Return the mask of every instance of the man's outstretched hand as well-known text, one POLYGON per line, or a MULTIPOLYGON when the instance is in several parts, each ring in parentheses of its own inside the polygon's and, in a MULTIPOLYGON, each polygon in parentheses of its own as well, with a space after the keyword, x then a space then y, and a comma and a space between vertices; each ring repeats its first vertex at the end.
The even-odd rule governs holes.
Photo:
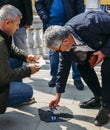
POLYGON ((56 93, 56 95, 54 99, 49 103, 49 109, 51 110, 53 108, 57 110, 58 103, 60 102, 61 94, 62 93, 56 93))
POLYGON ((41 57, 40 55, 34 56, 36 55, 30 54, 29 54, 26 59, 26 60, 28 63, 31 62, 38 62, 41 57))

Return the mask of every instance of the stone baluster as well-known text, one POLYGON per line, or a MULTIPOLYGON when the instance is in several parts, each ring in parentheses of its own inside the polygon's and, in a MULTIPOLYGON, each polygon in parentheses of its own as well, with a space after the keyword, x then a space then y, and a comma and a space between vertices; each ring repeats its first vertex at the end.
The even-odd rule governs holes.
POLYGON ((38 15, 35 15, 34 17, 32 27, 31 25, 30 29, 27 30, 27 44, 29 52, 33 53, 34 54, 39 54, 47 57, 48 55, 48 49, 44 46, 43 41, 43 30, 42 23, 38 15))
POLYGON ((97 11, 101 10, 100 5, 100 0, 86 0, 86 11, 93 11, 91 10, 96 11, 97 11))

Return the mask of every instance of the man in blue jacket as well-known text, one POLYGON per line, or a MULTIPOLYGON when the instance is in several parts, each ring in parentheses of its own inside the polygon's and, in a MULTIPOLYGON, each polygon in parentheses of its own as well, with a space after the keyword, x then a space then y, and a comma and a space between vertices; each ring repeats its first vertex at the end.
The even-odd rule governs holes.
POLYGON ((83 108, 92 108, 101 106, 99 111, 95 119, 95 125, 100 126, 104 125, 105 124, 109 121, 110 101, 110 84, 109 86, 110 78, 110 15, 109 13, 96 11, 97 12, 91 11, 93 12, 86 12, 76 16, 66 23, 66 25, 62 27, 60 26, 52 26, 48 28, 45 32, 44 39, 44 41, 48 48, 50 48, 54 50, 55 51, 61 52, 61 59, 60 63, 59 72, 57 76, 56 88, 57 92, 55 98, 51 101, 49 105, 50 109, 53 107, 56 108, 56 107, 59 102, 61 97, 61 93, 64 93, 67 79, 69 72, 71 63, 74 59, 78 64, 78 68, 81 74, 81 75, 88 86, 93 93, 94 97, 87 101, 80 103, 80 107, 83 108), (101 62, 102 62, 101 66, 102 86, 101 88, 95 71, 93 67, 100 63, 101 62), (70 54, 66 55, 65 51, 70 54))
MULTIPOLYGON (((41 19, 43 23, 43 28, 44 30, 50 26, 53 25, 59 25, 63 26, 68 20, 74 16, 83 12, 84 12, 84 0, 36 0, 35 5, 37 12, 41 19)), ((49 51, 50 67, 50 73, 52 77, 48 84, 50 88, 55 86, 56 78, 58 70, 59 64, 59 53, 54 51, 50 49, 49 51)), ((72 71, 73 69, 72 77, 74 80, 74 84, 78 90, 83 90, 84 86, 81 80, 81 77, 79 72, 76 66, 76 63, 74 62, 72 62, 72 71)))

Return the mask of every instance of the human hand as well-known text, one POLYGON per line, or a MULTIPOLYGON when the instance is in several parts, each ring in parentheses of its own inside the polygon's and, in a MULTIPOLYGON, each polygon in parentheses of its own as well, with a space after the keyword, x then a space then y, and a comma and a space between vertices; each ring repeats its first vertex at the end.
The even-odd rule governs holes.
POLYGON ((25 29, 31 28, 30 27, 30 25, 26 25, 28 24, 24 25, 25 29))
POLYGON ((31 69, 31 74, 33 74, 38 71, 39 71, 40 67, 34 64, 30 64, 28 65, 31 69))
POLYGON ((39 60, 41 56, 40 55, 36 56, 32 54, 29 54, 26 59, 27 62, 39 62, 39 60))
POLYGON ((62 93, 57 93, 55 97, 49 104, 49 109, 51 110, 53 108, 57 110, 58 103, 60 102, 61 94, 62 93))
POLYGON ((100 51, 97 51, 93 53, 88 61, 90 65, 92 68, 96 66, 98 64, 103 60, 105 59, 103 58, 107 57, 100 51))

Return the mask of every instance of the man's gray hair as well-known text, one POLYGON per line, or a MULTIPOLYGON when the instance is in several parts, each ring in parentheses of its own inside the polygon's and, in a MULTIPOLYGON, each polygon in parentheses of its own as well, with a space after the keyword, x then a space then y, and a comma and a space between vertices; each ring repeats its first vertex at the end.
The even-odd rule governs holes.
POLYGON ((44 43, 48 48, 52 46, 56 47, 60 46, 63 40, 63 39, 67 38, 70 33, 65 27, 57 25, 53 25, 53 26, 48 27, 45 32, 44 35, 44 43))
POLYGON ((18 17, 22 18, 22 15, 20 11, 15 7, 11 5, 7 4, 8 5, 4 5, 0 10, 0 21, 5 21, 7 19, 11 20, 15 20, 16 18, 16 17, 20 16, 18 17))

